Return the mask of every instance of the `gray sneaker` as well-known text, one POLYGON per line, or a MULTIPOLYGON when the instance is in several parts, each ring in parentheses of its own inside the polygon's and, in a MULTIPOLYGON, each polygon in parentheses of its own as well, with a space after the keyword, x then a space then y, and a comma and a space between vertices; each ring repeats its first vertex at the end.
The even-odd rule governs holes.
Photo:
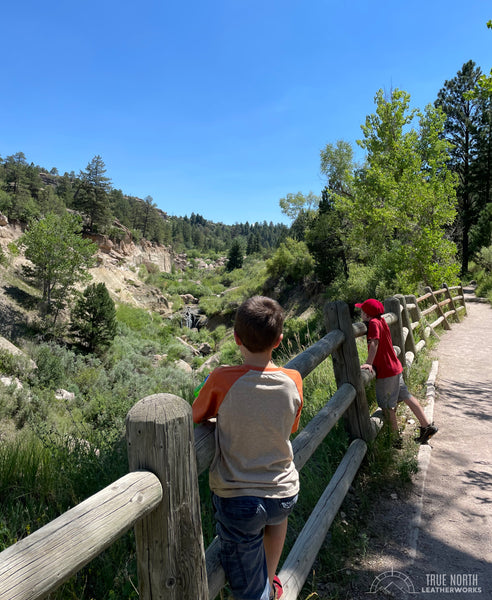
POLYGON ((427 443, 430 438, 438 432, 438 427, 433 423, 425 427, 420 427, 420 434, 418 437, 414 438, 417 443, 423 444, 427 443))

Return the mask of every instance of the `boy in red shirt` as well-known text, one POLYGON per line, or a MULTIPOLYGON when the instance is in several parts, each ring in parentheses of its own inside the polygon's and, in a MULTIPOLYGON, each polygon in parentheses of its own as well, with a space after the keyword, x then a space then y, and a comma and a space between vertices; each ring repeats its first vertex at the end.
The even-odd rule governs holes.
POLYGON ((212 492, 220 546, 220 558, 235 600, 268 600, 282 596, 282 586, 275 572, 283 549, 287 527, 287 518, 296 503, 299 489, 299 476, 294 464, 290 435, 297 430, 303 401, 301 376, 298 371, 277 367, 272 361, 272 351, 281 343, 284 316, 282 308, 275 300, 261 296, 256 296, 245 301, 237 310, 234 327, 234 335, 245 363, 237 366, 220 366, 209 375, 192 406, 193 420, 197 423, 216 417, 216 452, 209 471, 209 482, 212 492))
MULTIPOLYGON (((392 431, 398 432, 398 427, 396 415, 396 407, 398 402, 403 401, 408 405, 420 423, 420 435, 414 440, 422 444, 426 443, 439 430, 434 424, 429 422, 417 399, 410 394, 402 376, 403 368, 394 350, 388 325, 382 317, 384 310, 383 304, 375 299, 369 299, 354 306, 361 309, 362 319, 367 328, 368 357, 365 363, 360 367, 376 374, 376 396, 379 407, 383 409, 385 416, 389 421, 392 431)), ((401 447, 401 438, 398 437, 395 442, 395 447, 401 447)))

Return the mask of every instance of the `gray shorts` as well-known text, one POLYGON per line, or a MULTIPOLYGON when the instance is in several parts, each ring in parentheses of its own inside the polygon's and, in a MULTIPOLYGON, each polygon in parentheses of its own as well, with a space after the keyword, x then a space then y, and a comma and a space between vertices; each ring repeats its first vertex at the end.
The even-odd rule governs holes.
POLYGON ((379 407, 385 409, 392 409, 396 408, 398 402, 404 401, 410 398, 411 396, 401 374, 390 377, 378 379, 376 379, 376 396, 379 407))

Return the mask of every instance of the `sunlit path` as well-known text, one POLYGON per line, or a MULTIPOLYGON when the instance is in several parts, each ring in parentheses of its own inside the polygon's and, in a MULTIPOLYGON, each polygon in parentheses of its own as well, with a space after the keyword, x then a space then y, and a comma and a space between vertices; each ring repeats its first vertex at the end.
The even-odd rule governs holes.
MULTIPOLYGON (((492 591, 492 328, 492 310, 488 304, 467 303, 468 316, 459 324, 453 325, 451 331, 443 332, 434 354, 439 362, 434 418, 441 429, 433 440, 424 488, 421 519, 417 541, 415 562, 412 568, 412 580, 421 587, 447 588, 464 586, 481 589, 481 597, 491 597, 492 591), (440 573, 441 579, 431 575, 440 573)), ((435 589, 432 598, 445 598, 474 597, 468 592, 439 592, 435 589)))

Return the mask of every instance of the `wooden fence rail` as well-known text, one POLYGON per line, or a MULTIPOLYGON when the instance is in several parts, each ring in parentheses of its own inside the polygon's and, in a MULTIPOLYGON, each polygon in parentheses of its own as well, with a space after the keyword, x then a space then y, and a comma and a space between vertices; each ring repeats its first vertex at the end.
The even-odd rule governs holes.
MULTIPOLYGON (((0 553, 0 600, 41 600, 134 525, 135 529, 140 599, 145 600, 213 600, 225 584, 225 576, 219 560, 217 539, 204 551, 201 526, 198 475, 209 467, 215 451, 214 423, 210 422, 193 428, 190 404, 172 394, 156 394, 140 400, 127 415, 127 438, 130 473, 29 536, 0 553)), ((369 416, 365 387, 375 375, 361 370, 355 339, 367 333, 364 323, 352 323, 347 304, 335 302, 325 306, 325 325, 328 332, 323 338, 287 363, 286 367, 298 370, 304 378, 331 355, 338 389, 318 413, 294 439, 292 444, 297 470, 302 468, 342 416, 353 441, 311 514, 280 570, 285 600, 295 600, 303 586, 330 527, 366 453, 368 441, 374 439, 383 423, 379 411, 369 416)), ((386 300, 384 317, 389 324, 395 348, 404 367, 409 370, 415 356, 438 325, 449 328, 449 317, 459 320, 459 313, 466 310, 462 286, 433 291, 429 288, 422 297, 400 295, 386 300)))

